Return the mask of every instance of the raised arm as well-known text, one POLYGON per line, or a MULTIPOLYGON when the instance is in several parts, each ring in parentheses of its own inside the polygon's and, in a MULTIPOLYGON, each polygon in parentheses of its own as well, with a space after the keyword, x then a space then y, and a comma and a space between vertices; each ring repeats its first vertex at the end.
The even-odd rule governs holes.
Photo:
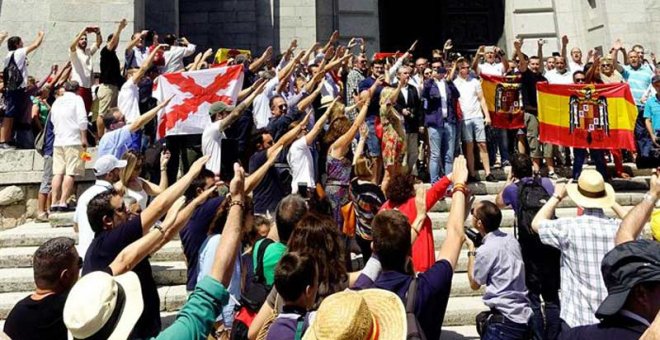
POLYGON ((0 44, 2 44, 8 36, 8 32, 6 31, 1 31, 0 34, 0 44))
POLYGON ((125 49, 126 52, 128 52, 132 50, 140 41, 147 33, 149 31, 144 30, 134 36, 136 37, 132 39, 128 44, 125 49))
POLYGON ((275 162, 283 147, 281 145, 276 148, 273 152, 267 153, 268 158, 264 164, 260 166, 257 170, 248 176, 245 181, 245 193, 247 194, 251 193, 254 189, 261 181, 269 169, 275 162))
POLYGON ((29 54, 35 50, 40 46, 43 41, 44 36, 44 32, 43 31, 39 31, 37 34, 37 36, 33 42, 26 48, 26 54, 29 54))
MULTIPOLYGON (((555 187, 555 192, 551 198, 547 202, 537 213, 534 218, 532 222, 532 229, 537 233, 542 223, 549 220, 553 217, 556 208, 562 199, 566 197, 567 194, 566 189, 566 184, 562 183, 558 183, 555 187)), ((573 181, 569 180, 568 185, 573 181)))
POLYGON ((298 125, 288 131, 281 137, 279 139, 275 144, 267 149, 267 155, 269 159, 277 151, 279 147, 286 147, 292 143, 296 138, 304 126, 308 124, 311 115, 312 114, 308 112, 298 125))
POLYGON ((127 21, 126 19, 122 19, 113 35, 112 39, 108 42, 107 46, 108 50, 115 51, 117 47, 120 40, 120 36, 122 31, 124 30, 127 25, 127 21))
POLYGON ((331 35, 328 41, 324 47, 323 48, 322 52, 325 54, 336 41, 337 41, 339 37, 339 33, 338 31, 334 31, 331 35))
POLYGON ((631 210, 624 218, 616 234, 615 243, 617 245, 637 239, 641 233, 646 223, 650 218, 656 203, 660 197, 660 179, 657 172, 651 176, 650 186, 651 185, 649 192, 645 194, 644 199, 631 210))
POLYGON ((153 224, 158 220, 185 191, 194 179, 200 172, 209 158, 209 156, 203 156, 193 163, 188 172, 181 178, 162 193, 155 198, 153 202, 142 211, 141 215, 142 226, 144 234, 148 233, 153 224))
POLYGON ((565 60, 569 60, 567 58, 567 46, 569 42, 569 39, 567 35, 563 35, 561 39, 561 58, 562 56, 565 60))
POLYGON ((290 77, 293 72, 293 71, 305 52, 303 51, 299 52, 294 59, 289 61, 289 62, 277 75, 280 82, 282 82, 286 79, 290 77))
POLYGON ((260 83, 254 92, 247 97, 247 98, 234 108, 228 116, 220 120, 220 131, 224 130, 240 117, 244 110, 248 108, 256 97, 257 96, 262 93, 266 83, 264 79, 260 79, 256 82, 260 82, 260 83))
POLYGON ((418 186, 416 190, 415 203, 417 213, 416 217, 411 224, 411 244, 414 244, 420 232, 426 218, 427 208, 426 199, 427 190, 422 186, 418 186))
POLYGON ((309 60, 310 56, 315 56, 313 55, 317 52, 316 51, 320 46, 321 45, 317 42, 313 42, 315 43, 309 48, 311 49, 307 50, 301 60, 301 63, 304 65, 308 65, 309 60))
MULTIPOLYGON (((452 194, 452 201, 448 221, 446 226, 447 232, 446 238, 439 252, 438 259, 444 259, 449 262, 454 270, 457 264, 459 255, 465 238, 463 227, 466 210, 465 206, 467 199, 464 191, 458 190, 454 190, 452 194)), ((454 160, 452 177, 454 181, 454 188, 461 187, 466 188, 466 184, 468 172, 464 156, 459 156, 454 160)))
POLYGON ((362 124, 360 128, 360 138, 358 144, 354 153, 352 164, 354 167, 357 163, 357 162, 362 155, 366 144, 367 137, 369 132, 367 127, 366 124, 362 124))
POLYGON ((306 141, 307 145, 311 145, 316 139, 318 135, 323 129, 323 127, 329 116, 331 111, 329 106, 326 110, 324 114, 316 121, 313 127, 305 136, 306 141))
MULTIPOLYGON (((518 39, 514 41, 514 50, 517 57, 519 61, 518 64, 518 68, 521 73, 526 71, 527 69, 528 62, 524 57, 521 50, 522 42, 522 41, 518 39)), ((539 48, 542 48, 541 45, 539 45, 539 48)))
POLYGON ((543 39, 538 39, 537 46, 537 56, 541 63, 542 66, 543 64, 543 45, 545 44, 545 40, 543 39))
POLYGON ((155 118, 159 111, 167 106, 170 102, 174 96, 173 94, 171 97, 160 103, 155 107, 146 113, 139 116, 130 126, 130 132, 134 133, 138 131, 144 127, 148 122, 155 118))
POLYGON ((160 155, 160 183, 157 185, 145 179, 140 179, 143 187, 146 193, 150 196, 154 197, 160 194, 167 189, 169 184, 167 174, 167 164, 171 156, 170 151, 163 151, 160 155))
POLYGON ((503 70, 504 74, 508 73, 510 68, 509 65, 509 61, 505 52, 504 54, 503 51, 498 47, 496 47, 494 51, 498 54, 500 54, 501 62, 503 66, 503 70))
POLYGON ((472 61, 472 69, 473 69, 475 73, 479 74, 479 63, 484 54, 485 46, 483 46, 483 45, 479 47, 472 61))
POLYGON ((100 29, 99 27, 95 27, 95 32, 94 30, 95 36, 95 43, 92 47, 91 49, 92 53, 94 53, 99 49, 102 44, 103 41, 100 29))
POLYGON ((249 71, 254 73, 258 71, 265 63, 271 60, 272 56, 273 50, 272 46, 268 46, 266 49, 259 58, 255 59, 249 66, 249 71))
POLYGON ((315 99, 320 95, 322 88, 323 84, 322 83, 318 83, 317 88, 307 96, 301 100, 300 101, 297 106, 298 111, 303 111, 314 102, 315 99))
POLYGON ((79 41, 82 36, 87 34, 88 27, 86 27, 76 35, 70 45, 69 50, 71 52, 75 52, 79 41))
MULTIPOLYGON (((348 151, 352 141, 365 120, 368 109, 368 104, 372 98, 368 97, 362 100, 362 106, 356 118, 352 125, 346 133, 341 136, 331 145, 330 150, 332 154, 336 149, 339 155, 344 156, 348 151)), ((333 158, 335 155, 333 154, 333 158)))
POLYGON ((143 62, 138 70, 133 74, 131 78, 134 84, 138 84, 139 81, 144 75, 151 66, 155 57, 160 50, 167 45, 160 44, 150 52, 147 58, 143 62))
POLYGON ((596 71, 600 69, 600 56, 595 56, 592 66, 589 69, 585 75, 585 82, 588 83, 592 83, 596 80, 595 79, 599 78, 599 74, 596 71))

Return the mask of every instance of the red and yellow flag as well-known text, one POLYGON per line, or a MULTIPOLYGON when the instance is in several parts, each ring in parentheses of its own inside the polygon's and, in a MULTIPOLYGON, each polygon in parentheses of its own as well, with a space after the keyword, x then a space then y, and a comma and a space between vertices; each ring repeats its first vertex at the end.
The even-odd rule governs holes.
POLYGON ((493 76, 482 74, 482 87, 490 115, 493 128, 508 129, 518 129, 524 127, 524 117, 522 93, 521 88, 520 75, 502 76, 493 76))
POLYGON ((541 82, 537 84, 538 102, 539 139, 543 142, 572 147, 600 149, 622 149, 635 150, 634 133, 637 110, 633 100, 629 85, 624 83, 610 84, 575 84, 563 85, 541 82))

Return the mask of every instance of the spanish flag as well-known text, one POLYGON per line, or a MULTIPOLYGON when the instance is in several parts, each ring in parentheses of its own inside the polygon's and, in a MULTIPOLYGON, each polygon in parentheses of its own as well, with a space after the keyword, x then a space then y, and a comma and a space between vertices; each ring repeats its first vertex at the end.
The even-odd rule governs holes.
POLYGON ((251 50, 236 49, 224 48, 220 48, 216 53, 214 60, 215 64, 220 64, 226 61, 231 58, 233 58, 240 54, 246 55, 248 58, 251 57, 251 50))
POLYGON ((521 87, 521 79, 520 75, 503 76, 493 76, 482 74, 481 76, 482 80, 481 84, 490 115, 493 128, 508 129, 515 129, 524 128, 524 118, 523 103, 521 87))
POLYGON ((637 110, 633 100, 629 85, 624 83, 608 84, 575 84, 563 85, 540 82, 537 86, 539 130, 539 139, 543 142, 572 147, 600 149, 622 149, 635 150, 634 133, 637 110))

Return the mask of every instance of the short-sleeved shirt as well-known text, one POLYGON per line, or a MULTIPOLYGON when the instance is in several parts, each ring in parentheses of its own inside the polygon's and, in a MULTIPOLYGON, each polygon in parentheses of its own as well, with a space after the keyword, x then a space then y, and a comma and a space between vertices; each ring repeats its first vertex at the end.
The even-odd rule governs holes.
POLYGON ((560 317, 571 327, 575 327, 597 323, 594 313, 608 294, 601 273, 601 262, 605 254, 614 248, 615 235, 622 220, 607 218, 601 209, 586 208, 583 215, 575 218, 561 218, 554 220, 545 220, 540 224, 538 232, 542 243, 555 247, 561 251, 561 306, 560 317))
POLYGON ((298 183, 306 183, 308 188, 315 188, 314 171, 314 161, 308 144, 305 135, 294 142, 291 144, 287 158, 288 163, 291 169, 292 177, 292 193, 298 193, 298 183))
MULTIPOLYGON (((254 209, 255 213, 264 214, 267 212, 274 213, 276 210, 278 204, 285 196, 285 191, 282 184, 281 185, 277 171, 274 167, 270 167, 266 172, 262 180, 256 186, 253 191, 254 209)), ((249 173, 253 173, 267 161, 267 150, 256 151, 250 158, 249 163, 249 173)))
POLYGON ((77 81, 82 88, 91 88, 92 84, 92 76, 93 70, 92 57, 98 49, 97 44, 92 44, 92 46, 82 49, 76 46, 75 51, 69 53, 72 68, 71 71, 71 80, 77 81))
POLYGON ((307 313, 301 310, 297 310, 288 306, 283 306, 283 312, 277 315, 277 317, 273 322, 268 331, 266 338, 266 340, 274 340, 295 339, 299 321, 303 323, 302 328, 301 337, 310 324, 310 319, 311 313, 307 313))
MULTIPOLYGON (((450 293, 453 274, 453 269, 448 261, 443 259, 437 262, 426 271, 418 274, 417 293, 414 310, 419 323, 426 336, 426 339, 436 339, 440 338, 441 330, 445 314, 450 293)), ((356 283, 352 288, 358 290, 372 288, 378 288, 390 291, 398 295, 402 300, 405 305, 408 288, 414 276, 394 271, 383 271, 375 282, 371 283, 370 280, 365 280, 360 284, 356 283)))
POLYGON ((624 78, 628 83, 630 87, 636 106, 642 106, 641 99, 649 86, 651 82, 653 76, 653 72, 649 66, 643 65, 636 69, 635 69, 630 65, 624 65, 622 74, 624 78))
POLYGON ((478 248, 475 259, 473 275, 475 282, 481 285, 487 285, 483 298, 484 303, 491 309, 495 309, 508 319, 517 323, 526 324, 532 314, 527 295, 524 266, 519 243, 513 235, 502 232, 499 229, 488 233, 484 238, 483 245, 478 248))
POLYGON ((100 56, 100 75, 99 82, 102 84, 113 85, 119 87, 123 84, 124 80, 122 76, 121 71, 120 63, 115 50, 109 50, 107 46, 106 46, 101 49, 100 56))
MULTIPOLYGON (((370 101, 367 113, 367 117, 375 116, 379 116, 379 107, 380 95, 384 86, 378 86, 375 92, 370 101)), ((374 84, 375 80, 373 76, 370 76, 361 81, 358 85, 358 89, 359 93, 370 89, 373 84, 374 84)))
POLYGON ((27 62, 27 48, 23 47, 25 48, 20 48, 13 51, 9 51, 4 60, 4 69, 8 66, 11 59, 12 55, 17 66, 21 71, 23 80, 21 88, 26 88, 28 79, 27 62))
POLYGON ((483 118, 483 115, 481 105, 479 98, 479 94, 483 94, 481 84, 477 79, 469 78, 466 80, 459 76, 453 81, 460 94, 459 101, 461 109, 463 113, 463 119, 468 120, 472 119, 483 118))
POLYGON ((546 72, 545 77, 547 80, 549 84, 571 84, 573 83, 573 79, 572 72, 568 70, 567 69, 564 73, 560 73, 556 70, 551 71, 553 72, 546 72))
MULTIPOLYGON (((273 285, 274 281, 274 277, 275 267, 286 251, 286 245, 280 242, 274 242, 266 247, 264 254, 263 261, 263 265, 264 277, 268 286, 273 285)), ((257 259, 258 251, 259 247, 263 241, 263 239, 256 242, 253 248, 253 262, 255 273, 257 269, 257 259)))
POLYGON ((118 129, 105 133, 100 140, 97 152, 99 157, 108 154, 114 155, 117 159, 121 159, 121 158, 125 152, 131 149, 139 150, 139 145, 135 145, 134 140, 134 135, 130 130, 130 126, 126 125, 118 129))
POLYGON ((536 110, 538 105, 537 102, 537 96, 536 83, 544 81, 548 81, 542 74, 533 72, 528 69, 526 71, 521 73, 522 93, 523 97, 523 101, 525 105, 533 109, 532 114, 537 114, 536 110))
POLYGON ((275 94, 275 90, 280 81, 277 76, 267 82, 262 93, 256 96, 253 102, 253 113, 255 125, 257 129, 265 128, 268 124, 272 114, 270 106, 270 100, 275 94))
POLYGON ((4 326, 4 331, 11 339, 32 340, 48 339, 59 340, 66 340, 68 332, 63 320, 63 310, 68 294, 66 293, 49 295, 38 301, 33 300, 30 296, 25 297, 14 306, 7 317, 4 326))
MULTIPOLYGON (((105 230, 96 234, 94 239, 87 251, 82 271, 82 276, 94 271, 105 270, 110 265, 123 249, 143 236, 142 222, 140 215, 130 219, 124 223, 110 230, 105 230)), ((140 281, 144 307, 143 313, 137 322, 132 335, 138 338, 152 337, 158 334, 161 328, 160 309, 160 301, 152 271, 148 258, 146 258, 138 263, 133 270, 137 275, 140 281)))
POLYGON ((125 118, 127 124, 133 122, 140 116, 139 101, 139 89, 137 85, 133 82, 133 78, 129 78, 124 84, 121 88, 119 92, 117 101, 118 107, 125 118))
POLYGON ((186 289, 192 292, 197 282, 197 276, 199 261, 199 252, 208 235, 209 228, 217 210, 225 197, 215 197, 208 200, 196 208, 185 227, 180 230, 179 234, 186 259, 187 265, 187 278, 186 289))
POLYGON ((102 180, 96 180, 95 184, 90 187, 81 194, 78 200, 73 219, 77 225, 78 231, 78 244, 77 249, 79 256, 85 258, 87 250, 94 239, 94 233, 89 222, 87 212, 87 206, 92 199, 99 194, 113 189, 113 185, 109 182, 102 180))
MULTIPOLYGON (((503 191, 502 197, 504 202, 507 206, 512 206, 513 210, 517 212, 519 208, 519 202, 518 197, 519 191, 519 187, 516 183, 512 183, 505 187, 503 191)), ((549 195, 552 196, 554 192, 554 186, 551 180, 547 178, 543 177, 540 180, 542 186, 549 195)), ((532 177, 525 177, 520 181, 524 183, 528 183, 534 180, 532 177)))
POLYGON ((660 101, 657 95, 652 97, 651 97, 646 101, 644 109, 644 118, 651 119, 653 129, 656 131, 660 130, 660 101))
POLYGON ((218 175, 220 174, 221 166, 221 154, 222 140, 226 138, 224 131, 221 128, 221 120, 217 120, 205 128, 202 135, 202 149, 203 155, 208 156, 210 155, 210 159, 205 165, 207 169, 218 175))
POLYGON ((497 76, 501 76, 505 73, 504 70, 504 66, 502 62, 498 63, 496 62, 491 64, 487 62, 483 63, 478 65, 478 66, 480 74, 490 75, 497 76))

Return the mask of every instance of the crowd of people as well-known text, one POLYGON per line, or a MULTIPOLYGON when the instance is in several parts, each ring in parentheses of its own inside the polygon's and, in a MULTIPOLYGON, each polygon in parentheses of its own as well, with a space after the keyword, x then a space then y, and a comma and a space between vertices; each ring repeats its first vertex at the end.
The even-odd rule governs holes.
POLYGON ((335 31, 326 43, 300 50, 295 40, 278 56, 270 46, 261 55, 233 54, 223 65, 243 65, 243 83, 236 102, 214 102, 209 109, 209 122, 202 133, 158 138, 155 120, 173 98, 157 101, 152 95, 160 75, 218 67, 210 49, 198 54, 193 43, 169 33, 161 39, 155 31, 136 32, 125 49, 123 66, 116 51, 127 22, 123 19, 104 42, 99 27, 86 27, 70 42, 69 61, 37 82, 27 71, 27 56, 41 46, 43 32, 27 47, 19 36, 8 38, 3 81, 3 110, 0 149, 35 148, 44 156, 44 174, 39 193, 38 221, 47 221, 49 214, 73 210, 78 242, 62 236, 43 243, 32 256, 36 291, 16 304, 7 317, 3 330, 12 339, 207 339, 439 339, 462 249, 468 248, 467 279, 472 290, 485 286, 483 300, 489 310, 474 316, 482 339, 571 339, 660 337, 660 243, 639 237, 660 196, 660 179, 654 173, 643 201, 628 212, 617 204, 605 163, 611 153, 616 177, 628 178, 622 166, 624 157, 652 158, 660 131, 660 72, 653 55, 648 60, 639 44, 627 51, 618 39, 607 56, 590 51, 585 59, 577 46, 567 53, 568 37, 561 38, 561 52, 543 58, 544 40, 538 40, 538 56, 523 54, 518 39, 510 56, 496 46, 480 47, 472 58, 455 53, 451 39, 429 57, 416 54, 416 41, 406 52, 380 58, 368 57, 363 39, 353 38, 344 46, 335 31), (571 148, 540 142, 536 83, 554 84, 627 82, 639 112, 636 130, 637 152, 571 148), (162 329, 159 296, 149 257, 178 235, 186 258, 188 299, 171 326, 162 329), (521 129, 493 129, 480 75, 521 75, 525 127, 521 129), (504 167, 510 176, 495 200, 474 201, 469 182, 498 180, 490 169, 504 167), (429 211, 444 198, 450 198, 445 237, 437 253, 429 211), (83 174, 91 145, 98 146, 93 169, 97 181, 74 200, 75 177, 83 174), (555 209, 568 195, 580 209, 580 216, 555 219, 555 209), (502 210, 509 205, 515 211, 517 235, 501 230, 502 210), (561 176, 556 167, 572 165, 574 183, 553 182, 561 176), (598 170, 582 170, 588 154, 598 170), (100 73, 94 73, 94 54, 100 50, 100 73), (612 208, 619 218, 608 218, 603 209, 612 208), (463 227, 470 214, 471 226, 463 227), (88 35, 96 36, 90 47, 88 35))

